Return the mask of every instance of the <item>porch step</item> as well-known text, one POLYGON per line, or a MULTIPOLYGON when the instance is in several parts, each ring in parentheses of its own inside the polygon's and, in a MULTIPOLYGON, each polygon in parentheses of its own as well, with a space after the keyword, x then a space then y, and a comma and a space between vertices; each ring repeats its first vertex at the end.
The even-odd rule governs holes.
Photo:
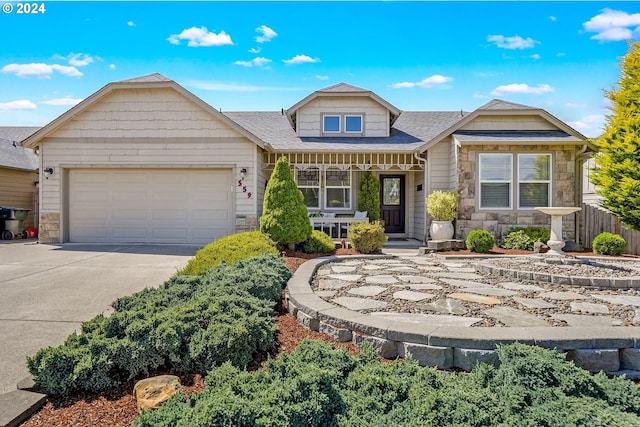
POLYGON ((424 253, 441 251, 456 250, 464 250, 466 247, 464 240, 456 239, 451 239, 447 240, 428 240, 426 248, 420 248, 420 253, 424 253))

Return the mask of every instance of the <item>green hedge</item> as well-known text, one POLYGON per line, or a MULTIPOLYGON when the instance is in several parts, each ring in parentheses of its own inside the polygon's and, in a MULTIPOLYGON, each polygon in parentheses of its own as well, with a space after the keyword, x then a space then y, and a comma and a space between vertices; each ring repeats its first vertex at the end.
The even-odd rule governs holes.
POLYGON ((291 273, 281 258, 267 254, 238 262, 230 267, 224 263, 200 276, 175 276, 159 288, 147 289, 113 302, 114 312, 108 319, 100 315, 82 325, 82 334, 72 334, 60 347, 43 349, 28 359, 28 367, 38 385, 51 395, 66 395, 80 391, 97 392, 125 382, 163 366, 177 372, 205 372, 226 362, 243 368, 259 354, 264 354, 275 347, 275 334, 274 308, 291 273))
POLYGON ((226 236, 215 241, 198 250, 194 258, 190 259, 185 268, 178 274, 195 275, 203 274, 208 269, 215 267, 223 261, 229 264, 234 264, 241 260, 267 253, 278 255, 279 253, 275 243, 265 234, 259 231, 252 231, 250 232, 244 232, 226 236))
POLYGON ((477 229, 471 231, 467 237, 465 242, 468 249, 473 252, 487 253, 492 250, 495 244, 495 239, 493 235, 489 232, 485 230, 481 229, 477 229))
POLYGON ((302 243, 302 248, 303 252, 308 253, 320 253, 327 254, 335 252, 336 246, 331 237, 325 233, 319 230, 313 230, 311 237, 302 243))
POLYGON ((357 358, 324 343, 306 340, 290 355, 285 355, 277 362, 270 360, 265 369, 254 373, 244 372, 228 364, 212 370, 207 377, 207 389, 186 399, 183 395, 177 395, 156 411, 143 413, 135 422, 135 426, 350 426, 528 426, 623 426, 640 425, 640 390, 633 382, 621 378, 609 379, 603 374, 592 376, 554 351, 518 344, 499 346, 498 351, 501 363, 498 368, 479 363, 471 373, 438 372, 435 368, 421 368, 410 356, 402 362, 382 363, 372 347, 365 345, 357 358))
POLYGON ((384 233, 384 228, 381 222, 365 223, 355 223, 349 226, 347 231, 348 237, 355 250, 364 254, 379 253, 388 238, 384 233))
POLYGON ((606 232, 604 232, 597 235, 593 240, 592 245, 594 252, 605 255, 614 255, 616 256, 621 255, 624 253, 626 246, 626 242, 624 238, 619 235, 606 232))

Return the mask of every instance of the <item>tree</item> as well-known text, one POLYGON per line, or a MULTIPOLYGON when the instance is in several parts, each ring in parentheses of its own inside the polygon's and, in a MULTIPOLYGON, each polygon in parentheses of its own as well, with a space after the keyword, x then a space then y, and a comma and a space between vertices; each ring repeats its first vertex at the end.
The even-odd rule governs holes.
POLYGON ((312 233, 312 229, 302 193, 297 187, 292 174, 286 157, 281 157, 276 164, 266 188, 263 206, 263 214, 260 219, 260 230, 268 235, 278 244, 293 249, 295 245, 308 239, 312 233))
POLYGON ((606 92, 607 98, 612 101, 612 112, 609 116, 604 133, 596 141, 599 151, 595 158, 596 165, 592 177, 592 182, 598 186, 598 193, 604 197, 602 205, 608 209, 631 229, 640 230, 640 42, 630 42, 627 54, 623 57, 621 65, 621 77, 617 88, 606 92))
POLYGON ((363 173, 359 187, 358 204, 358 210, 368 212, 368 217, 372 222, 380 219, 381 210, 380 203, 380 181, 368 170, 363 173))

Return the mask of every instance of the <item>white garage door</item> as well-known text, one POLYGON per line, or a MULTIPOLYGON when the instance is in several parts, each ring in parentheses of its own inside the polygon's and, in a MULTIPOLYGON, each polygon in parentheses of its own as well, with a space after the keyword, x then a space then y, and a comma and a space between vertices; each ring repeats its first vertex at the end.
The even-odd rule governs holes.
POLYGON ((154 243, 186 243, 205 244, 232 232, 232 215, 231 170, 186 170, 158 169, 148 170, 98 169, 94 170, 71 170, 69 174, 69 241, 74 242, 154 243))

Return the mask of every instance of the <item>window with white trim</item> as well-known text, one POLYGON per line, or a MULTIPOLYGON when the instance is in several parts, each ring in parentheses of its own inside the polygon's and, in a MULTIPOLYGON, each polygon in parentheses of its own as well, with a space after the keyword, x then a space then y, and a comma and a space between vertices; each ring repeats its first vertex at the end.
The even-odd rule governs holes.
POLYGON ((325 209, 351 209, 351 170, 343 170, 333 167, 329 167, 325 172, 325 209))
POLYGON ((323 133, 341 133, 341 116, 337 115, 323 115, 323 133))
POLYGON ((320 168, 315 167, 302 170, 296 169, 296 179, 297 185, 303 195, 305 204, 308 209, 320 209, 320 168))
POLYGON ((546 207, 551 205, 551 154, 518 154, 518 178, 519 208, 525 208, 546 207))
POLYGON ((479 157, 479 197, 481 209, 511 209, 512 205, 511 194, 512 196, 513 164, 513 155, 506 153, 481 153, 479 157))
POLYGON ((362 133, 362 115, 345 115, 345 133, 362 133))

